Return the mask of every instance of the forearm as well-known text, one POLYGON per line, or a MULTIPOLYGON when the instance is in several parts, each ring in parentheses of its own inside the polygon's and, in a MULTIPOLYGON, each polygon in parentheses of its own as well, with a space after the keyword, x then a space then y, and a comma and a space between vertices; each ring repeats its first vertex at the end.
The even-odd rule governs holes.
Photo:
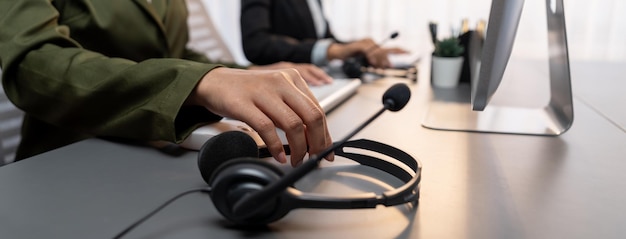
POLYGON ((156 59, 137 63, 121 59, 109 58, 76 48, 70 49, 48 45, 42 49, 29 53, 20 64, 16 78, 8 80, 7 93, 16 104, 27 113, 59 127, 70 127, 89 134, 144 139, 162 139, 169 140, 176 139, 174 121, 184 101, 204 74, 215 66, 182 60, 168 59, 156 59), (53 64, 50 59, 55 59, 53 64))

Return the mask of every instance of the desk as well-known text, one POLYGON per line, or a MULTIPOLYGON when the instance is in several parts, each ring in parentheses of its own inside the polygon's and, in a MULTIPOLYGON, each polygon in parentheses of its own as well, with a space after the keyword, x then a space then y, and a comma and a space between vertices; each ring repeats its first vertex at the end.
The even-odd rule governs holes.
MULTIPOLYGON (((575 119, 573 127, 562 136, 554 137, 470 133, 430 130, 420 126, 432 93, 422 73, 419 84, 410 85, 414 96, 403 111, 386 113, 354 137, 381 141, 399 148, 420 159, 423 165, 421 196, 417 210, 404 205, 395 207, 357 210, 296 210, 266 229, 244 230, 228 226, 214 208, 208 197, 200 194, 183 197, 131 232, 126 238, 232 238, 247 237, 270 238, 620 238, 625 235, 626 189, 626 133, 575 96, 575 119)), ((176 156, 169 156, 153 149, 90 139, 0 168, 0 231, 3 238, 109 238, 178 192, 204 185, 196 166, 196 153, 189 152, 176 156)), ((385 89, 399 80, 384 79, 361 86, 359 93, 333 111, 328 117, 330 130, 335 138, 340 138, 380 108, 380 98, 385 89)), ((339 159, 306 177, 296 185, 304 190, 336 194, 385 189, 378 184, 350 177, 352 171, 376 176, 376 172, 350 165, 339 159)), ((573 78, 582 82, 584 75, 573 69, 573 78)), ((580 88, 575 85, 574 95, 581 95, 580 88)), ((395 182, 381 177, 381 181, 395 182)))
POLYGON ((624 105, 626 101, 626 94, 623 93, 626 86, 624 78, 626 77, 626 67, 624 62, 594 61, 585 61, 581 62, 573 62, 571 71, 573 76, 575 97, 589 106, 626 132, 626 111, 624 105))

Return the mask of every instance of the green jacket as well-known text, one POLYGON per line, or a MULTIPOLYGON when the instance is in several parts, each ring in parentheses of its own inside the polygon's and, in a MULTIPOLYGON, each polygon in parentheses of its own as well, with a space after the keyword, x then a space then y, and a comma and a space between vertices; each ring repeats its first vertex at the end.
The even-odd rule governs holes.
POLYGON ((207 58, 186 48, 188 39, 187 10, 183 0, 152 0, 151 4, 146 0, 0 0, 0 61, 3 72, 2 83, 7 95, 15 105, 26 113, 22 129, 22 139, 16 158, 21 159, 93 136, 139 141, 160 140, 180 142, 202 123, 221 119, 199 106, 183 106, 184 101, 204 74, 218 65, 207 63, 207 58))

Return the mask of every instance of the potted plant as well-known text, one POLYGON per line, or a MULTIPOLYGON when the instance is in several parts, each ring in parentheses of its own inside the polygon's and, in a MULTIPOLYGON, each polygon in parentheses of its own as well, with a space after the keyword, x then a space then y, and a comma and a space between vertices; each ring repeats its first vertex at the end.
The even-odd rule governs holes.
POLYGON ((465 49, 461 44, 458 38, 454 37, 451 37, 436 41, 435 46, 435 50, 432 57, 432 70, 431 72, 432 82, 435 87, 444 88, 449 88, 456 87, 459 81, 463 64, 463 54, 465 49))

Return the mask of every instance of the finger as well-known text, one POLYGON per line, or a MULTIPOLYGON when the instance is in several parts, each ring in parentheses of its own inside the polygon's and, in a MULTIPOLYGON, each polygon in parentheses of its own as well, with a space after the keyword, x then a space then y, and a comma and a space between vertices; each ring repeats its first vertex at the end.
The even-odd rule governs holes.
POLYGON ((254 129, 259 135, 265 144, 274 159, 283 164, 287 162, 286 154, 283 147, 283 144, 278 135, 275 129, 276 128, 272 120, 262 111, 255 107, 249 107, 241 106, 244 107, 241 112, 246 112, 245 115, 236 115, 233 117, 248 123, 248 125, 254 129))
POLYGON ((366 56, 369 64, 375 67, 378 67, 379 63, 377 62, 379 61, 376 55, 372 53, 366 56))
MULTIPOLYGON (((293 106, 288 105, 280 99, 273 98, 264 101, 257 106, 273 121, 276 126, 284 131, 291 151, 291 162, 292 166, 298 165, 303 159, 307 151, 307 139, 305 133, 304 123, 300 116, 292 110, 293 106)), ((285 99, 294 98, 292 97, 285 97, 285 99)), ((301 94, 299 97, 303 97, 301 94)))
POLYGON ((309 69, 305 67, 300 67, 298 70, 303 79, 309 84, 315 86, 321 85, 325 84, 324 79, 320 79, 317 75, 313 74, 315 73, 309 69))
POLYGON ((401 48, 387 48, 384 50, 388 53, 386 54, 404 54, 409 53, 409 52, 401 48))
POLYGON ((309 87, 306 81, 302 80, 302 78, 299 74, 299 72, 295 71, 287 74, 292 74, 289 78, 290 82, 295 86, 300 93, 302 93, 321 109, 321 106, 319 106, 319 103, 309 87))
POLYGON ((379 67, 382 68, 389 68, 391 64, 389 60, 388 55, 387 56, 386 51, 383 51, 384 54, 378 54, 379 58, 378 63, 379 61, 379 67))
POLYGON ((282 129, 285 133, 289 146, 291 153, 291 165, 295 167, 301 163, 308 150, 308 145, 306 136, 304 123, 300 117, 292 111, 289 106, 283 104, 268 111, 268 113, 274 120, 278 127, 282 129), (279 114, 282 116, 277 118, 274 114, 279 114))
POLYGON ((333 82, 333 78, 326 73, 325 71, 318 67, 313 65, 309 66, 311 67, 307 67, 309 73, 314 77, 319 80, 322 84, 326 84, 331 83, 333 82))
MULTIPOLYGON (((325 131, 324 133, 326 138, 325 141, 325 146, 323 147, 318 151, 309 150, 310 154, 316 154, 319 152, 321 152, 332 146, 333 142, 327 127, 325 127, 325 131)), ((324 157, 327 161, 334 161, 334 152, 332 152, 330 153, 324 157)), ((311 131, 307 129, 306 132, 311 132, 311 131)), ((307 138, 309 138, 308 135, 307 133, 307 138)))
POLYGON ((373 66, 377 68, 387 68, 391 66, 391 64, 388 57, 388 51, 391 49, 384 49, 380 48, 382 49, 378 49, 369 55, 368 56, 368 60, 371 56, 372 61, 369 63, 373 66))
MULTIPOLYGON (((308 108, 311 110, 307 110, 304 108, 293 106, 298 103, 287 102, 290 106, 296 110, 302 120, 303 123, 306 141, 308 148, 309 155, 314 155, 319 153, 323 151, 332 144, 328 131, 325 119, 325 116, 321 109, 317 108, 308 108)), ((292 164, 299 164, 294 160, 300 160, 300 158, 294 159, 292 156, 292 164)), ((332 160, 332 154, 326 157, 332 160)))
MULTIPOLYGON (((301 118, 306 131, 306 137, 308 144, 309 154, 315 154, 319 153, 331 145, 332 141, 329 134, 326 123, 325 115, 323 111, 319 106, 319 105, 306 85, 302 87, 302 83, 298 83, 298 81, 294 81, 294 85, 304 91, 298 92, 292 92, 292 94, 300 93, 309 96, 307 97, 287 97, 285 103, 291 107, 297 115, 301 118)), ((325 157, 329 160, 333 160, 334 156, 332 155, 325 157)), ((294 163, 294 159, 292 155, 292 163, 294 163)))

